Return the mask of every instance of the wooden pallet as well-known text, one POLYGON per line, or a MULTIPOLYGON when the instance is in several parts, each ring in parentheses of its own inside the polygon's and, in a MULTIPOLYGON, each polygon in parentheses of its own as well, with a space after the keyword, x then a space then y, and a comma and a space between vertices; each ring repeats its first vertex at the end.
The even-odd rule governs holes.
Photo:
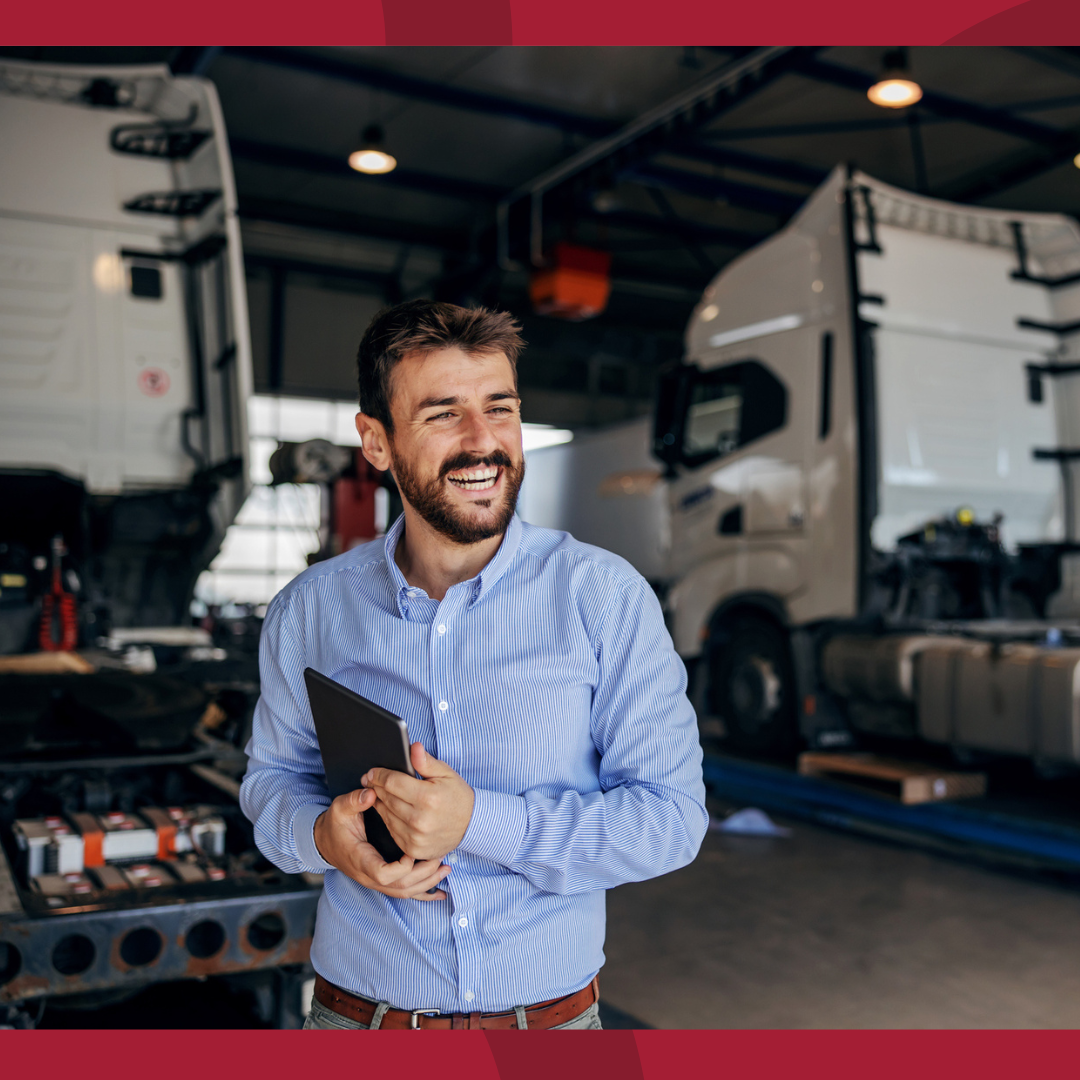
POLYGON ((896 760, 868 753, 839 753, 805 752, 798 757, 799 774, 844 779, 870 786, 907 804, 913 804, 982 796, 986 793, 987 774, 949 772, 925 763, 896 760))

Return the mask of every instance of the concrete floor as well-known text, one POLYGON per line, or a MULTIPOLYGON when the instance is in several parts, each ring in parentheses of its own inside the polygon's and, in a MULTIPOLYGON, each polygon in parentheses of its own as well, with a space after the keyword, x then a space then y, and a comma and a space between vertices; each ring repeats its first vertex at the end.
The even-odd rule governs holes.
POLYGON ((612 890, 608 895, 607 966, 601 973, 602 993, 615 1015, 623 1013, 658 1028, 1080 1028, 1080 888, 1070 888, 774 816, 793 829, 785 839, 734 837, 710 831, 695 864, 665 877, 612 890))

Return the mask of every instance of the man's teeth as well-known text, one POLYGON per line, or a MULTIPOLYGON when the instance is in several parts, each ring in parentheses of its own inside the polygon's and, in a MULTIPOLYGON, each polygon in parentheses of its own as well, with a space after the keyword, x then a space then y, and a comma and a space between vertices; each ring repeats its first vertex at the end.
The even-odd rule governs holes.
POLYGON ((448 479, 457 487, 468 490, 482 490, 494 486, 498 476, 498 470, 490 468, 475 470, 466 470, 448 475, 448 479))

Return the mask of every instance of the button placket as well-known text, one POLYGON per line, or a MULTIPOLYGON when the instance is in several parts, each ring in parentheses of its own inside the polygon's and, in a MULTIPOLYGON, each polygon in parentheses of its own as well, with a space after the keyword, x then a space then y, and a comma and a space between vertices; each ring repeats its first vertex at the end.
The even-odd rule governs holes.
POLYGON ((432 674, 431 697, 433 713, 440 736, 440 742, 445 752, 452 752, 457 745, 453 724, 448 729, 446 721, 454 717, 453 677, 454 645, 450 629, 463 604, 461 586, 453 586, 439 604, 434 614, 429 641, 429 652, 432 674))

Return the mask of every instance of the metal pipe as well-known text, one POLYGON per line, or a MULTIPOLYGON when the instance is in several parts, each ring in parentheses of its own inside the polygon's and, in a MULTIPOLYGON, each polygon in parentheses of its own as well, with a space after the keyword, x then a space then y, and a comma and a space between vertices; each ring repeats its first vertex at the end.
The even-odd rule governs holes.
POLYGON ((509 236, 504 234, 508 229, 509 207, 522 198, 531 197, 533 203, 530 236, 530 255, 534 265, 538 265, 536 253, 538 245, 542 250, 542 207, 538 209, 538 204, 545 192, 645 135, 664 126, 677 117, 731 87, 766 64, 792 51, 793 46, 764 47, 708 76, 692 87, 678 94, 643 114, 612 135, 598 140, 515 190, 501 200, 497 212, 497 222, 500 233, 498 247, 502 269, 510 271, 523 269, 522 265, 509 258, 509 236))

